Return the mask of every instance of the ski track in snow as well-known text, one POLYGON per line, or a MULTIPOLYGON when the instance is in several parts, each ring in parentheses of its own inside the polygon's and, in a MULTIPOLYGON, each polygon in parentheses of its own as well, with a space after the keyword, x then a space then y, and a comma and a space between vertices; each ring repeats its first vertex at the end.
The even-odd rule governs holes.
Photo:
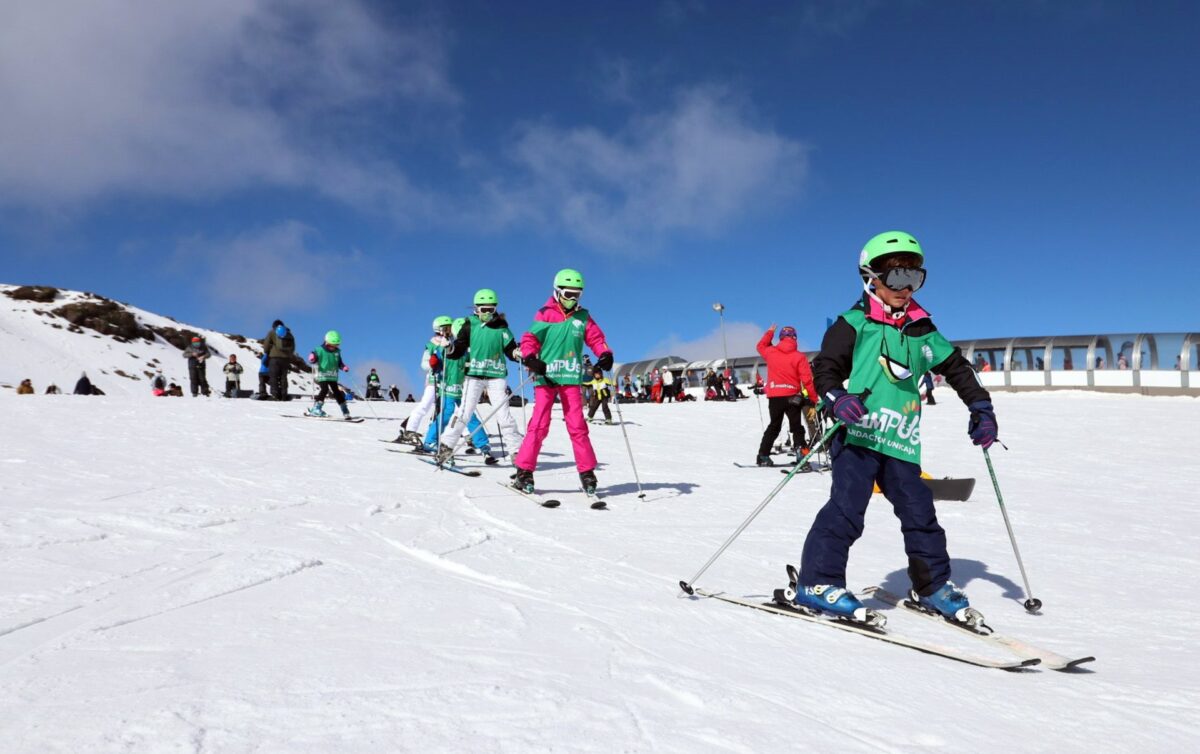
MULTIPOLYGON (((992 452, 1006 503, 1044 615, 1025 615, 1021 581, 981 456, 965 439, 966 411, 947 394, 922 420, 927 471, 978 479, 972 501, 940 504, 957 581, 999 630, 1067 654, 1096 654, 1098 662, 1076 673, 990 672, 781 617, 680 595, 678 588, 779 481, 778 475, 735 469, 729 460, 750 462, 761 430, 753 402, 623 407, 647 498, 638 500, 621 433, 592 428, 611 511, 593 512, 576 488, 564 426, 553 423, 538 487, 561 491, 562 507, 549 511, 495 487, 509 467, 484 468, 481 480, 440 474, 377 443, 395 429, 377 421, 345 426, 285 421, 277 405, 242 401, 0 396, 5 474, 0 477, 0 730, 7 751, 705 751, 978 749, 1184 749, 1200 724, 1200 680, 1179 670, 1200 662, 1192 636, 1200 608, 1173 602, 1170 623, 1143 609, 1145 584, 1170 584, 1200 568, 1200 440, 1154 429, 1196 424, 1200 400, 1065 393, 994 395, 1007 452, 992 452), (1142 427, 1114 461, 1111 426, 1142 427)), ((783 564, 799 561, 802 536, 828 492, 828 474, 799 475, 698 582, 707 588, 763 597, 784 582, 783 564)), ((906 588, 902 542, 889 505, 879 499, 849 563, 851 585, 906 588)), ((982 653, 1001 652, 915 617, 893 612, 891 627, 982 653)), ((412 405, 373 404, 381 419, 399 419, 412 405)))

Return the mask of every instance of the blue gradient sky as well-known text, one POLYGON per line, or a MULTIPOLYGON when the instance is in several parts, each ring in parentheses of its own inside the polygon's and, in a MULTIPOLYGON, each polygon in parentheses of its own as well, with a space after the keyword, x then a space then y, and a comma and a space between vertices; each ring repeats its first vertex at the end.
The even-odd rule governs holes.
POLYGON ((669 351, 696 358, 720 354, 713 300, 726 303, 731 352, 750 353, 757 330, 772 322, 793 324, 808 347, 818 345, 825 323, 857 297, 856 252, 873 233, 897 227, 914 233, 926 248, 930 280, 918 297, 950 338, 1198 329, 1184 262, 1200 209, 1200 58, 1194 39, 1200 5, 1186 2, 928 2, 400 3, 224 0, 146 8, 132 0, 77 3, 73 13, 21 3, 0 31, 0 281, 87 289, 204 326, 261 336, 275 316, 290 323, 306 346, 331 327, 342 331, 348 363, 412 374, 433 315, 466 313, 475 288, 496 288, 516 330, 527 325, 560 266, 577 266, 588 280, 585 302, 606 330, 620 362, 669 351))

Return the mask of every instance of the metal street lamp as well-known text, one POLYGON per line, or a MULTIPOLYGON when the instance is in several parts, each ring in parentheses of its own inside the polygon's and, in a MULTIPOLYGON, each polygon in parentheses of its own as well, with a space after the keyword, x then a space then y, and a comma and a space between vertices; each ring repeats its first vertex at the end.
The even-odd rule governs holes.
POLYGON ((725 309, 724 305, 719 302, 712 304, 713 310, 717 312, 719 316, 725 362, 724 366, 728 370, 729 365, 727 345, 724 326, 723 313, 725 309))

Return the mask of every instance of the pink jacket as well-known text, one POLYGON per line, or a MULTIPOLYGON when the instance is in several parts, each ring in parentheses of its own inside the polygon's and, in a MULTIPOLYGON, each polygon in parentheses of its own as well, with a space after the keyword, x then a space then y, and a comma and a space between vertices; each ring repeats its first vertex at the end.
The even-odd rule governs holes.
MULTIPOLYGON (((584 333, 584 341, 591 350, 598 356, 611 350, 608 346, 603 332, 589 313, 588 319, 584 333)), ((534 321, 540 322, 559 323, 566 321, 568 315, 552 295, 541 309, 535 314, 534 321)), ((527 331, 523 335, 520 342, 520 349, 522 358, 539 354, 542 345, 533 334, 527 331)))

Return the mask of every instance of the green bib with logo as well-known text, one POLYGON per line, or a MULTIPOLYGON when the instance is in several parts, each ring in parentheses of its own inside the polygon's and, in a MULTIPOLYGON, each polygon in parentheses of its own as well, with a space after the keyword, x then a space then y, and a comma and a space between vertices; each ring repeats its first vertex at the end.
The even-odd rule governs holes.
MULTIPOLYGON (((558 385, 579 385, 582 381, 582 352, 584 344, 584 336, 589 318, 587 310, 578 307, 561 322, 547 322, 535 321, 529 330, 541 344, 539 358, 546 364, 547 370, 545 376, 558 385)), ((546 384, 545 380, 539 376, 535 382, 539 385, 546 384)))
POLYGON ((314 350, 317 360, 316 364, 317 372, 316 382, 337 382, 339 369, 340 353, 336 351, 332 352, 328 351, 322 346, 319 346, 314 350))
POLYGON ((465 375, 466 359, 448 359, 443 362, 443 395, 461 399, 465 375))
POLYGON ((898 459, 921 465, 920 432, 921 404, 918 382, 925 373, 953 354, 954 346, 936 330, 925 335, 915 337, 906 335, 904 329, 869 320, 861 309, 854 308, 840 316, 857 331, 852 366, 847 391, 856 395, 870 389, 864 403, 868 412, 857 425, 847 426, 846 444, 861 446, 898 459))
POLYGON ((513 334, 509 328, 498 329, 485 326, 476 314, 469 317, 469 353, 466 359, 466 369, 468 374, 473 377, 486 379, 507 377, 508 371, 505 350, 514 339, 513 334))

